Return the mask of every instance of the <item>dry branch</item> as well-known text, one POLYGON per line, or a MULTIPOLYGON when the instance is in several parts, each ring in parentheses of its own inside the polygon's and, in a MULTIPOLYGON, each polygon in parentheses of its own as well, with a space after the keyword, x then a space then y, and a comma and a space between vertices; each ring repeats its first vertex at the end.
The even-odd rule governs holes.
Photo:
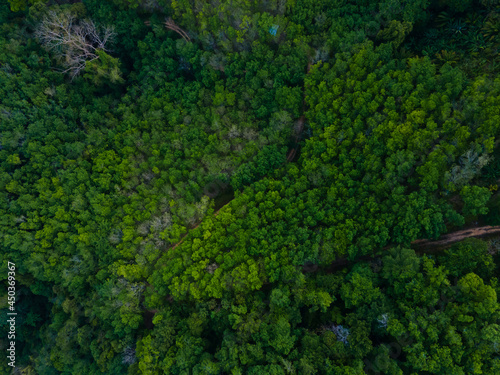
POLYGON ((35 31, 35 35, 45 48, 53 52, 55 56, 66 69, 62 71, 70 74, 72 78, 78 75, 85 67, 87 61, 91 61, 99 58, 97 51, 100 50, 106 51, 106 44, 112 39, 115 34, 111 28, 106 27, 100 33, 92 20, 77 20, 74 15, 68 12, 60 12, 50 11, 43 19, 35 31))
POLYGON ((186 42, 190 42, 191 40, 187 33, 178 26, 175 23, 171 18, 168 18, 165 22, 165 27, 179 34, 186 42))

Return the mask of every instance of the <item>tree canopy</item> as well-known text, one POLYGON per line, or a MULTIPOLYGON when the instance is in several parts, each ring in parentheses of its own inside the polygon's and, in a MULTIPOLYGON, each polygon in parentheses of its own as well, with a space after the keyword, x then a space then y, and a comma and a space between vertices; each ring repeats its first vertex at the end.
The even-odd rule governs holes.
POLYGON ((498 75, 498 4, 493 1, 396 1, 278 0, 274 1, 100 0, 68 1, 0 0, 0 281, 0 348, 5 351, 10 347, 8 313, 16 310, 16 370, 5 356, 0 362, 1 373, 72 374, 454 374, 500 374, 499 239, 469 239, 437 251, 415 250, 415 240, 434 240, 454 230, 499 224, 500 132, 500 79, 498 75), (15 299, 8 292, 13 281, 8 264, 15 264, 15 299))

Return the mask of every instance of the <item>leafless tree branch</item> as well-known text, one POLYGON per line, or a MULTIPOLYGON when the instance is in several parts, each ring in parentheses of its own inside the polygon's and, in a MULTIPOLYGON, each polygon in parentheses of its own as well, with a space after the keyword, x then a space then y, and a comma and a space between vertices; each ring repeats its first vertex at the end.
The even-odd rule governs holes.
POLYGON ((178 26, 175 23, 171 18, 168 18, 165 22, 165 27, 179 34, 186 42, 190 42, 191 40, 187 33, 178 26))
POLYGON ((35 31, 35 35, 45 48, 53 52, 57 58, 65 68, 62 72, 69 73, 72 78, 76 77, 85 67, 86 62, 99 59, 98 50, 107 51, 106 44, 110 42, 115 34, 112 28, 106 27, 102 31, 98 29, 92 20, 77 20, 74 15, 68 12, 60 12, 50 11, 43 19, 35 31))

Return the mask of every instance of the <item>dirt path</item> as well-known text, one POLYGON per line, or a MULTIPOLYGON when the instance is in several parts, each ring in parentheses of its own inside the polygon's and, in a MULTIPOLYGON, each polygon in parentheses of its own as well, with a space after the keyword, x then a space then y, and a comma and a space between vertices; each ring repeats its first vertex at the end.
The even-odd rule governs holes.
MULTIPOLYGON (((294 141, 294 145, 289 149, 288 154, 286 160, 288 163, 293 162, 296 158, 298 151, 300 147, 300 141, 304 130, 304 126, 306 121, 305 115, 306 107, 306 99, 305 88, 303 91, 302 114, 296 122, 294 129, 295 137, 294 141)), ((306 74, 308 73, 311 67, 311 63, 308 63, 306 70, 306 74)))
MULTIPOLYGON (((468 238, 479 238, 500 235, 500 226, 484 226, 456 231, 442 236, 437 240, 430 240, 424 239, 416 240, 411 243, 411 247, 419 254, 435 253, 450 247, 454 244, 468 238)), ((376 256, 362 256, 353 261, 351 261, 346 258, 342 258, 332 262, 326 270, 327 273, 333 273, 358 262, 363 261, 367 262, 380 260, 383 255, 376 256)), ((153 326, 152 320, 157 310, 146 311, 144 317, 145 326, 149 327, 153 326)), ((317 272, 322 269, 318 265, 312 264, 303 266, 303 273, 317 272)), ((179 242, 166 250, 172 250, 182 243, 185 237, 190 232, 188 231, 179 242)), ((146 286, 154 290, 154 288, 146 281, 146 286)), ((172 296, 167 297, 168 302, 173 302, 172 296)), ((216 217, 223 205, 214 213, 216 217)), ((190 230, 198 228, 199 223, 190 230)))
POLYGON ((180 241, 175 244, 167 249, 168 250, 173 250, 183 242, 185 238, 190 232, 190 231, 195 229, 198 228, 201 223, 201 221, 200 221, 193 227, 189 229, 188 230, 183 236, 182 234, 180 241))
POLYGON ((428 253, 429 252, 438 251, 446 248, 457 242, 461 241, 467 238, 476 237, 485 237, 500 234, 500 226, 485 226, 481 227, 466 229, 450 233, 442 236, 440 239, 432 241, 433 240, 417 240, 412 242, 411 245, 416 251, 428 253))
MULTIPOLYGON (((430 240, 424 239, 416 240, 411 243, 411 247, 415 250, 417 254, 424 254, 435 253, 446 249, 450 247, 454 244, 468 238, 479 238, 500 235, 500 226, 484 226, 482 227, 470 228, 449 233, 440 237, 438 240, 430 240)), ((373 261, 382 257, 384 255, 372 256, 365 255, 357 258, 353 262, 346 258, 341 258, 331 263, 326 270, 328 274, 337 271, 354 263, 362 261, 373 261)), ((320 268, 316 265, 303 266, 303 272, 317 272, 320 268)), ((389 246, 383 249, 389 249, 392 246, 389 246)))

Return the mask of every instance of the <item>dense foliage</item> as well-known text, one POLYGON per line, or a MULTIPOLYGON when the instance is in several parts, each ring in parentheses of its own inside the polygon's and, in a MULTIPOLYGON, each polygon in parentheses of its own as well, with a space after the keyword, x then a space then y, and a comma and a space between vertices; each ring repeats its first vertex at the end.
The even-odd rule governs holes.
POLYGON ((447 232, 479 225, 500 225, 500 147, 500 80, 498 72, 500 9, 497 1, 394 1, 287 0, 265 1, 112 0, 96 1, 0 0, 0 281, 0 348, 6 352, 9 306, 16 310, 16 371, 3 355, 0 366, 1 373, 72 374, 493 374, 500 373, 499 240, 467 240, 435 253, 415 252, 411 243, 418 239, 436 239, 447 232), (8 261, 16 264, 16 300, 8 303, 8 261))

